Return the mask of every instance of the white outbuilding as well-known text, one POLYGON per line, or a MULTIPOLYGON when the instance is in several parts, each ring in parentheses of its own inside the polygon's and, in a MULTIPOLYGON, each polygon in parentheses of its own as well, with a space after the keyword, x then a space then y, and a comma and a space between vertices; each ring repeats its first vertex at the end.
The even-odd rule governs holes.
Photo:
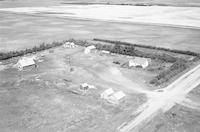
POLYGON ((81 91, 82 90, 95 89, 95 86, 91 85, 87 83, 82 83, 80 86, 81 91))
POLYGON ((104 54, 110 54, 110 51, 102 50, 101 53, 104 54))
POLYGON ((89 54, 91 51, 96 49, 97 48, 93 45, 86 47, 84 51, 85 54, 89 54))
POLYGON ((129 60, 129 64, 128 62, 129 67, 132 67, 135 66, 133 67, 140 66, 143 68, 149 67, 148 66, 149 64, 148 59, 139 57, 135 57, 134 59, 129 60))
POLYGON ((21 70, 25 67, 35 65, 35 62, 34 57, 23 57, 19 59, 17 63, 17 66, 19 70, 21 70))
POLYGON ((121 101, 126 95, 123 91, 119 91, 115 93, 110 96, 109 97, 107 100, 109 102, 113 104, 118 104, 120 100, 121 101))
POLYGON ((110 89, 107 89, 103 92, 102 92, 100 96, 101 96, 102 99, 108 99, 110 95, 111 95, 115 92, 114 91, 112 88, 108 88, 110 89))

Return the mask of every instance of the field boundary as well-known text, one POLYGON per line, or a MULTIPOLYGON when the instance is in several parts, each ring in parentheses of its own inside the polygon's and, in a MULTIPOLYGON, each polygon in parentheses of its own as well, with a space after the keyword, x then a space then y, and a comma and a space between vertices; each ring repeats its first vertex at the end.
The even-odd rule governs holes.
POLYGON ((138 47, 144 48, 157 50, 170 52, 173 53, 183 54, 188 55, 200 57, 200 54, 195 52, 189 51, 179 50, 166 48, 154 46, 145 45, 141 44, 135 44, 127 42, 124 42, 115 40, 111 40, 103 39, 95 38, 92 40, 96 41, 109 43, 113 44, 124 45, 138 47))

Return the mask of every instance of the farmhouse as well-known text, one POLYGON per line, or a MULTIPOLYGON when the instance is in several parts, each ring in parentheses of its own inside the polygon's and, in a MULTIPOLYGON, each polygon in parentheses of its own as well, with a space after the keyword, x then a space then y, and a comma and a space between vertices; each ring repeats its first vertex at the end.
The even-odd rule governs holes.
POLYGON ((17 65, 18 69, 21 70, 25 67, 33 65, 35 65, 34 57, 22 57, 22 58, 18 60, 17 65))
POLYGON ((143 68, 146 68, 149 64, 148 60, 146 58, 136 57, 133 59, 129 60, 129 64, 128 62, 129 67, 135 66, 133 67, 140 66, 143 68))
POLYGON ((65 48, 74 48, 78 46, 73 43, 75 42, 67 42, 62 46, 65 48))
POLYGON ((88 54, 93 50, 97 48, 93 45, 86 47, 84 51, 85 54, 88 54))

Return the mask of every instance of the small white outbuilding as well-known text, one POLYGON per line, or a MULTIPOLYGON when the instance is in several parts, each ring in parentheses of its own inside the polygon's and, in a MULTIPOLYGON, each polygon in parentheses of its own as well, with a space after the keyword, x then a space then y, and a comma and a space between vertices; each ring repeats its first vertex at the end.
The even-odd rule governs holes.
POLYGON ((23 57, 19 59, 17 63, 17 66, 19 70, 21 70, 25 67, 35 65, 35 57, 23 57))
POLYGON ((91 85, 87 83, 82 83, 80 86, 81 91, 82 90, 95 89, 95 86, 91 85))
POLYGON ((120 101, 126 96, 124 92, 123 91, 119 91, 115 93, 108 97, 110 98, 106 99, 109 100, 107 101, 113 104, 118 104, 119 102, 120 101))
POLYGON ((97 48, 93 45, 86 47, 84 51, 85 54, 89 54, 91 51, 96 49, 97 48))
POLYGON ((104 54, 110 54, 110 51, 102 50, 101 53, 104 54))
POLYGON ((129 64, 128 62, 129 67, 135 66, 133 67, 140 66, 143 68, 144 68, 148 67, 149 64, 148 59, 139 57, 135 57, 134 59, 129 60, 129 64))
POLYGON ((103 92, 102 92, 100 96, 101 96, 102 99, 108 99, 110 95, 111 95, 115 92, 114 91, 112 88, 108 88, 110 89, 107 89, 103 92))

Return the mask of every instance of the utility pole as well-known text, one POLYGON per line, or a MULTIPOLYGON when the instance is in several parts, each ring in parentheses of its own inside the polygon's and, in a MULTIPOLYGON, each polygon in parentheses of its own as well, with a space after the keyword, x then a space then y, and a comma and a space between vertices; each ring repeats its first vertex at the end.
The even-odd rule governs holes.
POLYGON ((74 70, 71 64, 71 56, 69 54, 67 57, 67 62, 69 66, 69 71, 72 72, 74 70))
POLYGON ((71 65, 71 58, 69 54, 67 57, 67 62, 70 67, 71 65))

